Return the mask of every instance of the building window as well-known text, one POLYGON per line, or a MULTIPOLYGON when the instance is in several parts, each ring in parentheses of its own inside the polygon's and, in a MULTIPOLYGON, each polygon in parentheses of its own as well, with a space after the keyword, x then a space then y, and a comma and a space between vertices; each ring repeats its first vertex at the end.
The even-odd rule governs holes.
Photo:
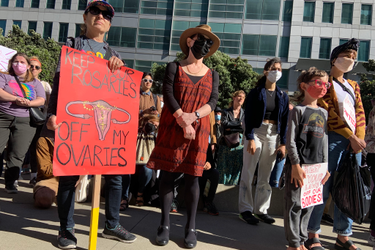
POLYGON ((219 49, 221 51, 228 54, 234 54, 238 55, 240 52, 240 48, 241 32, 242 26, 241 24, 223 23, 209 23, 207 24, 211 26, 213 32, 220 38, 221 42, 219 49))
POLYGON ((278 20, 279 18, 280 6, 280 0, 246 0, 246 19, 270 20, 278 20))
POLYGON ((71 8, 71 0, 63 0, 62 7, 62 9, 65 9, 70 10, 71 8))
POLYGON ((49 38, 51 38, 52 34, 52 30, 53 24, 52 22, 44 22, 43 38, 46 40, 49 38))
POLYGON ((22 21, 20 20, 13 20, 13 25, 16 25, 20 27, 21 29, 22 21))
POLYGON ((287 22, 291 22, 292 16, 293 5, 293 1, 286 1, 284 2, 283 17, 283 21, 287 22))
POLYGON ((111 1, 107 1, 112 5, 116 12, 137 13, 139 12, 139 0, 109 0, 111 1))
POLYGON ((286 58, 288 57, 289 49, 289 45, 290 37, 280 37, 279 52, 279 57, 283 57, 286 58))
POLYGON ((171 16, 172 15, 173 5, 173 0, 151 0, 153 1, 147 0, 143 0, 141 6, 141 12, 142 14, 161 15, 167 15, 171 16))
POLYGON ((201 24, 203 24, 197 21, 190 21, 192 22, 184 21, 174 21, 173 24, 172 31, 171 50, 176 51, 181 51, 179 44, 179 39, 181 35, 186 29, 195 27, 201 24))
POLYGON ((131 68, 133 68, 134 64, 134 60, 127 59, 123 59, 124 64, 125 62, 126 67, 131 68))
POLYGON ((242 50, 242 54, 250 55, 269 56, 275 56, 276 52, 276 48, 277 36, 261 35, 245 35, 244 33, 243 37, 242 50))
POLYGON ((19 7, 23 8, 24 6, 24 0, 16 0, 16 4, 15 7, 19 7))
POLYGON ((57 0, 47 0, 46 7, 48 9, 54 9, 55 7, 55 1, 57 0))
POLYGON ((333 2, 332 2, 326 2, 328 3, 323 3, 323 7, 322 20, 323 23, 333 23, 334 4, 333 2))
POLYGON ((79 0, 78 5, 78 10, 85 10, 87 6, 87 0, 79 0))
POLYGON ((160 64, 164 64, 164 62, 158 62, 148 61, 144 61, 136 60, 135 63, 135 69, 143 72, 150 72, 152 65, 153 64, 155 63, 160 64))
MULTIPOLYGON (((193 4, 191 0, 176 0, 175 2, 174 11, 174 15, 177 16, 185 16, 196 17, 207 18, 208 6, 208 0, 204 0, 197 2, 193 2, 193 4)), ((214 2, 211 8, 215 9, 216 8, 214 2)), ((215 12, 210 10, 210 14, 214 14, 215 12)))
POLYGON ((312 41, 312 37, 302 37, 301 40, 300 57, 303 58, 311 58, 311 53, 312 41))
POLYGON ((364 25, 371 25, 372 23, 372 5, 364 5, 363 3, 361 10, 361 24, 364 25))
POLYGON ((1 0, 1 7, 8 7, 9 5, 9 0, 1 0))
POLYGON ((305 2, 304 4, 304 8, 303 21, 308 22, 314 22, 315 10, 315 2, 305 2))
POLYGON ((31 0, 31 8, 39 8, 40 0, 31 0))
POLYGON ((321 59, 328 59, 330 58, 331 46, 331 38, 321 38, 320 42, 319 57, 321 59))
POLYGON ((59 33, 58 42, 66 42, 68 34, 68 32, 69 24, 67 23, 60 23, 60 28, 59 33))
POLYGON ((0 20, 0 27, 2 30, 2 32, 0 34, 1 35, 5 34, 6 24, 6 20, 0 20))
POLYGON ((169 50, 169 39, 171 31, 171 20, 164 20, 144 19, 140 19, 139 26, 138 41, 137 48, 151 49, 160 50, 169 50))
MULTIPOLYGON (((290 69, 283 69, 282 72, 282 76, 277 82, 277 86, 282 89, 288 89, 289 70, 290 69)), ((260 74, 263 74, 263 70, 262 73, 260 74)))
POLYGON ((37 26, 37 22, 35 21, 29 21, 28 26, 28 34, 31 35, 31 30, 34 30, 36 33, 37 26))
MULTIPOLYGON (((209 13, 209 17, 220 18, 233 18, 242 19, 243 16, 243 12, 244 0, 211 0, 210 2, 209 13)), ((192 4, 195 5, 195 3, 192 4)))
POLYGON ((353 10, 353 4, 344 4, 343 2, 342 6, 342 10, 341 23, 344 24, 352 24, 353 10))
POLYGON ((341 45, 347 42, 349 39, 340 39, 339 41, 339 45, 341 45))
POLYGON ((137 30, 136 28, 120 27, 112 27, 108 33, 108 37, 107 42, 112 46, 117 46, 135 48, 136 40, 136 34, 137 30))
POLYGON ((75 33, 75 37, 76 37, 80 36, 81 32, 81 25, 83 24, 75 24, 75 29, 76 27, 75 33))
POLYGON ((370 41, 360 41, 360 45, 358 51, 358 61, 366 61, 366 63, 369 59, 370 47, 370 41))

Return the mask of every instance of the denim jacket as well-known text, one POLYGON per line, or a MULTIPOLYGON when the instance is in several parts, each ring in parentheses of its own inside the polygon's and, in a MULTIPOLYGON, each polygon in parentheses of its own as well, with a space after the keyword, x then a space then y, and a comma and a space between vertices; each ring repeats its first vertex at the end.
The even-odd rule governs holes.
MULTIPOLYGON (((254 129, 260 127, 263 121, 266 110, 266 95, 265 82, 251 90, 246 99, 245 120, 245 135, 247 140, 254 140, 254 129)), ((285 145, 286 141, 287 126, 289 111, 289 99, 288 95, 284 92, 276 85, 276 98, 278 114, 276 122, 277 124, 277 132, 280 136, 280 143, 285 145)))

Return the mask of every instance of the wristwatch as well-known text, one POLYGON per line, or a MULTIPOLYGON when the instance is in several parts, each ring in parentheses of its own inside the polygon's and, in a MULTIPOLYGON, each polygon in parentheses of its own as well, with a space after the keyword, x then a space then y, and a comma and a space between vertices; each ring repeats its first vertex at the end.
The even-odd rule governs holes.
POLYGON ((200 118, 200 116, 199 112, 195 111, 195 115, 197 116, 197 120, 201 119, 200 118))

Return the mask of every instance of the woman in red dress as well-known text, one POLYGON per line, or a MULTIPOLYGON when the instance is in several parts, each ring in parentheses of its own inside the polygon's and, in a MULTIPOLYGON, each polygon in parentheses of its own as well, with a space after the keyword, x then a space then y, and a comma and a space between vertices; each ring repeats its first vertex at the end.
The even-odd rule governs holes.
POLYGON ((187 209, 187 223, 185 227, 185 238, 184 243, 187 248, 194 248, 197 243, 195 224, 195 220, 199 196, 199 184, 198 179, 202 174, 205 162, 210 130, 209 115, 211 111, 215 109, 218 98, 219 77, 217 73, 203 64, 203 59, 212 55, 218 48, 220 44, 219 38, 211 32, 211 27, 207 25, 199 25, 199 26, 185 30, 180 37, 180 47, 187 58, 177 63, 171 63, 167 65, 163 86, 163 94, 166 107, 162 112, 156 144, 147 166, 152 169, 162 169, 159 191, 161 202, 161 223, 158 229, 156 239, 157 245, 166 245, 169 240, 170 223, 169 213, 173 197, 174 180, 183 173, 185 181, 185 198, 187 209))

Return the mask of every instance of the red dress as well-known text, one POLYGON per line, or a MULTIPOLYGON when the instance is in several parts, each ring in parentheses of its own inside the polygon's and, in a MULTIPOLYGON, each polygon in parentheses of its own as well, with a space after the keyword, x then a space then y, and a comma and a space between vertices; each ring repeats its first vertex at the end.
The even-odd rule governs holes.
MULTIPOLYGON (((158 169, 173 172, 178 172, 196 176, 202 176, 203 171, 203 167, 206 161, 206 156, 210 129, 209 116, 205 116, 192 124, 196 132, 195 140, 191 140, 185 139, 183 129, 177 123, 173 115, 168 108, 164 108, 161 116, 158 134, 156 141, 156 145, 146 166, 152 169, 158 169)), ((185 73, 179 64, 178 69, 174 84, 174 96, 181 108, 183 112, 191 113, 197 110, 209 102, 212 90, 212 70, 208 70, 206 74, 195 84, 190 80, 189 76, 185 73)))

